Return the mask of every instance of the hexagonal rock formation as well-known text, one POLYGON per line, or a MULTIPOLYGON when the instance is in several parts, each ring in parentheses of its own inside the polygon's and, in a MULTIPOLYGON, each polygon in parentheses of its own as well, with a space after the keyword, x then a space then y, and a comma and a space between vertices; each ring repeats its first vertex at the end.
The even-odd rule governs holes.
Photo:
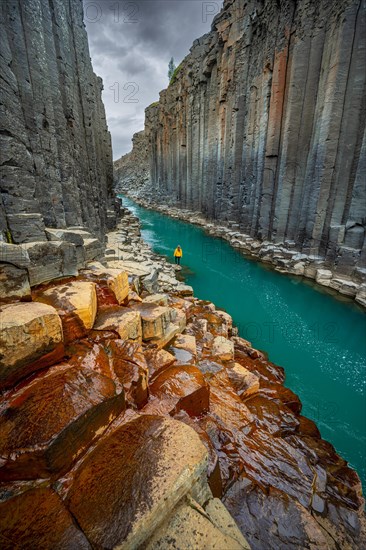
POLYGON ((96 448, 88 454, 74 474, 72 483, 66 499, 67 506, 94 547, 115 548, 136 548, 149 538, 162 521, 181 499, 200 479, 204 479, 207 465, 207 453, 198 436, 187 426, 171 419, 154 416, 143 416, 126 424, 101 440, 96 448))
POLYGON ((26 301, 31 299, 31 294, 29 280, 27 271, 25 269, 19 268, 13 265, 4 263, 0 263, 0 303, 8 303, 18 301, 26 301))
POLYGON ((140 313, 132 310, 128 308, 116 306, 117 307, 111 307, 100 312, 97 317, 94 327, 94 329, 99 331, 112 330, 116 331, 122 339, 129 339, 141 341, 142 334, 141 319, 140 313))
POLYGON ((92 328, 95 320, 97 309, 97 300, 95 287, 95 283, 79 281, 74 281, 51 287, 45 290, 39 290, 33 293, 34 300, 51 305, 57 310, 62 320, 65 344, 85 336, 88 330, 92 328))
POLYGON ((12 386, 26 376, 40 369, 53 364, 60 360, 63 356, 64 351, 61 319, 54 308, 45 304, 33 302, 11 304, 0 307, 0 389, 12 386))
POLYGON ((111 305, 119 305, 123 303, 129 294, 129 289, 128 276, 126 272, 119 269, 105 268, 100 262, 94 262, 88 270, 83 270, 80 275, 95 282, 98 301, 98 309, 111 305))
POLYGON ((85 536, 75 524, 71 515, 67 510, 58 495, 50 488, 42 486, 28 489, 25 487, 22 492, 12 490, 10 486, 2 492, 0 488, 0 538, 2 550, 11 550, 15 548, 30 549, 34 548, 55 549, 70 549, 91 550, 91 546, 85 536))
POLYGON ((156 405, 160 411, 165 411, 165 414, 175 413, 184 410, 191 416, 195 417, 201 415, 209 410, 209 401, 210 389, 199 369, 191 365, 181 366, 174 366, 174 365, 164 370, 155 378, 149 389, 151 397, 156 399, 151 401, 145 409, 148 410, 150 406, 152 411, 156 405))
POLYGON ((34 479, 47 477, 65 472, 81 452, 90 445, 94 438, 102 432, 116 416, 124 410, 125 402, 122 388, 118 390, 108 370, 103 374, 71 364, 60 364, 31 382, 25 387, 10 395, 2 404, 0 415, 0 476, 0 480, 34 479))

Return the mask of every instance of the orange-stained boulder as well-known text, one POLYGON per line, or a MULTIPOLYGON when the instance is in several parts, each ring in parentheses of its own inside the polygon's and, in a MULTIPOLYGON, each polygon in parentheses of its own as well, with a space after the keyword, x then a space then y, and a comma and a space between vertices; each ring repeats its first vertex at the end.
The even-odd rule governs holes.
POLYGON ((116 376, 124 388, 127 403, 141 409, 146 404, 148 397, 148 369, 145 357, 138 343, 120 340, 113 340, 109 342, 107 347, 113 369, 116 376))
POLYGON ((167 418, 152 416, 143 416, 129 422, 102 439, 93 451, 87 455, 73 475, 73 480, 66 499, 66 503, 72 514, 94 548, 138 548, 149 539, 164 517, 167 517, 181 498, 193 489, 194 484, 205 474, 207 465, 207 452, 194 431, 183 423, 167 418))
POLYGON ((91 282, 80 281, 76 280, 47 288, 38 290, 33 293, 33 300, 53 306, 60 315, 62 321, 65 344, 81 338, 85 336, 88 330, 92 328, 95 320, 97 309, 97 302, 95 284, 91 282))
POLYGON ((49 487, 32 488, 23 492, 12 491, 12 487, 4 487, 5 499, 0 494, 0 545, 3 550, 13 550, 17 548, 24 550, 47 549, 53 549, 62 550, 66 549, 75 550, 90 550, 91 546, 83 533, 75 524, 72 517, 57 494, 49 487))
POLYGON ((144 352, 145 357, 147 362, 149 374, 149 378, 150 382, 165 369, 172 365, 176 362, 176 358, 172 354, 165 350, 161 349, 154 348, 152 349, 146 349, 144 352))
POLYGON ((298 430, 299 422, 294 413, 287 407, 281 403, 277 403, 273 400, 261 394, 256 394, 245 400, 245 404, 251 412, 255 420, 255 424, 262 429, 275 436, 283 435, 284 436, 294 433, 298 430))
POLYGON ((141 325, 141 316, 138 312, 125 307, 115 306, 99 312, 93 329, 102 331, 111 330, 116 331, 121 339, 129 339, 141 341, 142 330, 141 325))
POLYGON ((0 306, 0 390, 11 387, 23 378, 43 368, 51 365, 61 360, 64 354, 63 337, 61 320, 55 309, 48 305, 37 303, 18 303, 0 306))
POLYGON ((209 410, 209 387, 202 374, 196 367, 189 365, 184 366, 171 366, 158 375, 150 386, 150 395, 162 402, 166 407, 167 412, 173 414, 181 410, 185 410, 191 417, 200 416, 209 410))
POLYGON ((244 399, 258 392, 260 385, 259 377, 252 373, 247 369, 238 363, 234 363, 227 368, 227 373, 231 383, 239 396, 244 399))
POLYGON ((110 423, 112 419, 122 412, 125 406, 123 388, 117 391, 115 383, 109 377, 109 370, 104 374, 89 369, 63 363, 54 367, 48 372, 36 378, 25 387, 10 394, 2 404, 0 416, 0 480, 9 480, 44 478, 65 472, 72 463, 110 423))
POLYGON ((111 305, 120 305, 125 301, 129 293, 129 289, 128 276, 126 272, 120 269, 106 268, 101 263, 96 263, 90 267, 92 268, 80 272, 80 276, 95 283, 98 302, 98 309, 111 305))

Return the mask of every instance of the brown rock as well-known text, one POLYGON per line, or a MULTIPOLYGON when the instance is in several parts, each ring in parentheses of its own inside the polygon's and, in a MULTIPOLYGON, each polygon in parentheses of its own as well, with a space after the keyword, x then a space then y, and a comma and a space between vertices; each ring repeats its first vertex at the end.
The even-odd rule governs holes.
POLYGON ((184 424, 171 419, 152 416, 143 416, 124 425, 102 440, 98 445, 85 459, 75 473, 73 482, 67 498, 67 505, 93 546, 107 548, 136 548, 148 541, 159 524, 174 508, 180 499, 189 492, 200 477, 205 474, 207 463, 207 453, 194 431, 184 424))
MULTIPOLYGON (((166 369, 156 377, 150 387, 150 395, 163 403, 169 413, 173 414, 181 410, 185 410, 192 417, 199 416, 209 410, 209 387, 200 371, 196 367, 189 365, 185 366, 172 366, 166 369)), ((149 404, 146 409, 149 410, 149 404)))
POLYGON ((0 389, 13 386, 17 382, 26 376, 40 369, 53 364, 61 359, 64 353, 62 327, 60 318, 54 308, 48 305, 32 302, 34 303, 20 303, 1 306, 0 311, 0 389))
POLYGON ((64 550, 63 549, 77 550, 92 549, 84 534, 75 524, 72 517, 65 507, 58 495, 50 487, 41 487, 27 490, 19 494, 10 487, 5 489, 5 498, 0 498, 0 537, 2 550, 12 550, 17 547, 26 550, 32 550, 36 548, 64 550))
POLYGON ((129 339, 141 341, 142 332, 141 323, 141 317, 139 312, 127 308, 115 306, 99 313, 93 328, 99 331, 112 330, 116 331, 122 339, 129 339))
POLYGON ((10 395, 2 404, 0 420, 0 455, 2 459, 0 466, 0 479, 7 480, 44 478, 65 472, 73 462, 109 424, 111 420, 123 411, 125 407, 123 389, 117 391, 115 383, 109 378, 109 368, 104 374, 74 365, 60 364, 47 373, 36 378, 27 386, 10 395))
POLYGON ((97 302, 95 284, 91 282, 76 281, 72 281, 68 283, 50 287, 44 290, 42 289, 35 291, 33 297, 35 301, 45 303, 54 307, 60 316, 62 321, 65 344, 84 337, 93 326, 95 320, 97 308, 97 302))

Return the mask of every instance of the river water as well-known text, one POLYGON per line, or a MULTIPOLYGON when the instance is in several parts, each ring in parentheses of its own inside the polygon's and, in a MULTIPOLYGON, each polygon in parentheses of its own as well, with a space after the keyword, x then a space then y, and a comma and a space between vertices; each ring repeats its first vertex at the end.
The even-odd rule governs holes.
POLYGON ((186 273, 185 282, 194 287, 194 295, 201 299, 209 300, 232 315, 234 323, 238 326, 240 336, 251 341, 253 346, 267 352, 271 361, 285 368, 287 386, 298 394, 303 404, 303 414, 316 421, 323 438, 331 442, 337 450, 358 472, 366 488, 366 314, 355 305, 341 301, 316 289, 312 285, 297 278, 280 274, 246 258, 225 241, 209 236, 200 228, 141 207, 128 198, 123 197, 123 203, 141 220, 143 237, 157 253, 167 256, 173 261, 172 253, 179 243, 183 250, 183 265, 186 273))

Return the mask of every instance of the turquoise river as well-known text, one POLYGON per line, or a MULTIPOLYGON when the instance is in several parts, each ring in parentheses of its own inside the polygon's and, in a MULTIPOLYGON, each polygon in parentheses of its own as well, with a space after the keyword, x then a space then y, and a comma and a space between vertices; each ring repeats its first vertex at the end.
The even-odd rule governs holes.
POLYGON ((282 275, 246 258, 222 239, 210 237, 200 228, 141 207, 123 196, 123 202, 141 221, 143 238, 150 244, 155 252, 169 257, 171 261, 174 248, 180 243, 183 250, 183 264, 187 271, 185 282, 193 286, 195 296, 211 301, 231 314, 241 336, 251 341, 254 346, 267 352, 270 360, 284 367, 286 372, 286 385, 298 394, 303 404, 303 414, 316 421, 323 437, 332 443, 340 454, 358 471, 366 488, 366 380, 366 314, 350 302, 343 302, 322 292, 298 278, 282 275))

